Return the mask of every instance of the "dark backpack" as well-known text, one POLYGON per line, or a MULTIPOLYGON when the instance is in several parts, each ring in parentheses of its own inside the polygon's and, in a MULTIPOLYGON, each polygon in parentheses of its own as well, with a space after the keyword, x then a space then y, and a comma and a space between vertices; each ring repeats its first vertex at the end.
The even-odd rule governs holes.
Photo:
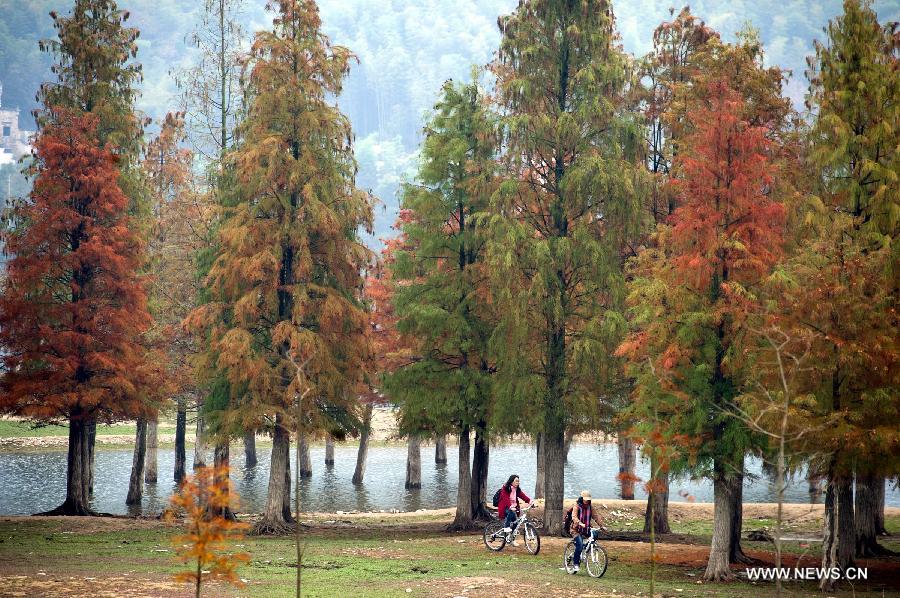
POLYGON ((492 503, 494 507, 498 507, 499 505, 500 495, 501 489, 498 489, 493 496, 492 503))
MULTIPOLYGON (((573 521, 573 516, 574 506, 568 509, 565 514, 563 529, 565 536, 571 536, 571 529, 573 521)), ((582 499, 580 498, 576 501, 580 506, 582 503, 582 499)))

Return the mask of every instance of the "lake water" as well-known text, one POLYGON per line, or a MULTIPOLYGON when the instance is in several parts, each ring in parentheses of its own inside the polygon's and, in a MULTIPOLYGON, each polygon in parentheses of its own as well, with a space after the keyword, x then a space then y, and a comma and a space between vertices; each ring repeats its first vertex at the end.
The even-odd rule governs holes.
MULTIPOLYGON (((404 490, 406 446, 370 446, 365 482, 357 487, 351 483, 358 448, 351 444, 335 446, 335 466, 326 469, 324 465, 324 446, 312 446, 313 478, 301 482, 302 509, 310 511, 372 511, 396 509, 403 511, 452 507, 455 503, 457 474, 455 445, 448 447, 449 464, 440 466, 434 464, 433 447, 422 446, 422 490, 404 490)), ((65 499, 66 450, 0 453, 0 515, 30 514, 55 508, 65 499)), ((595 498, 618 498, 618 465, 616 445, 574 444, 571 449, 565 475, 566 496, 575 497, 581 489, 590 489, 595 498)), ((130 513, 125 503, 132 459, 132 449, 97 449, 94 510, 118 514, 130 513)), ((259 464, 252 468, 244 468, 242 447, 236 447, 232 454, 232 480, 239 495, 241 512, 261 512, 265 503, 269 464, 269 446, 258 449, 259 464)), ((520 474, 525 491, 530 495, 534 488, 535 450, 533 446, 508 444, 491 448, 488 487, 492 490, 499 487, 511 473, 520 474)), ((160 449, 158 457, 159 483, 146 485, 142 508, 130 512, 156 515, 162 510, 175 486, 171 479, 174 462, 174 449, 160 449)), ((744 502, 774 502, 774 485, 765 477, 760 477, 760 460, 748 458, 744 492, 744 502)), ((671 483, 670 500, 712 502, 712 484, 707 480, 676 480, 671 483)), ((786 501, 798 503, 809 502, 807 482, 801 476, 787 488, 786 501)), ((885 504, 900 507, 900 492, 889 485, 885 504)), ((638 460, 637 475, 643 479, 648 476, 649 465, 638 460)), ((637 484, 636 498, 645 498, 641 484, 637 484)))

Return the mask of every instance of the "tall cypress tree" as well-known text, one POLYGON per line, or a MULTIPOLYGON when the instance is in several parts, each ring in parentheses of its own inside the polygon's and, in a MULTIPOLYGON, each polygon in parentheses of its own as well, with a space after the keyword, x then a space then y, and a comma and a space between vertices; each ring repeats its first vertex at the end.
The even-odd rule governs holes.
POLYGON ((611 4, 603 0, 534 0, 520 3, 514 14, 500 19, 502 38, 498 60, 494 66, 503 118, 505 179, 492 200, 488 252, 500 320, 492 338, 497 357, 497 412, 523 414, 524 425, 541 435, 545 468, 546 525, 550 533, 561 533, 563 520, 564 435, 573 413, 595 410, 599 383, 596 375, 598 364, 610 358, 622 326, 614 307, 622 298, 621 249, 641 211, 637 190, 641 172, 637 159, 641 137, 638 125, 624 116, 624 89, 629 78, 627 61, 617 47, 611 4))
MULTIPOLYGON (((817 177, 818 212, 827 246, 814 243, 800 260, 816 267, 797 270, 817 277, 805 283, 832 290, 835 304, 858 302, 866 311, 838 309, 812 311, 811 322, 827 333, 823 340, 829 347, 830 383, 819 391, 826 412, 846 415, 845 425, 833 427, 826 443, 830 454, 825 470, 827 481, 823 567, 851 567, 855 551, 861 557, 882 552, 875 540, 877 485, 897 471, 896 459, 872 459, 872 455, 896 455, 896 450, 883 452, 885 446, 895 446, 897 436, 886 435, 879 424, 896 416, 889 407, 896 403, 897 367, 885 369, 872 366, 881 363, 896 364, 896 318, 891 307, 898 300, 897 265, 900 253, 896 239, 900 225, 900 194, 898 190, 898 136, 896 125, 900 116, 896 24, 880 25, 868 0, 845 0, 843 14, 829 23, 825 42, 816 43, 816 56, 809 59, 810 94, 808 103, 817 118, 811 131, 810 161, 817 177), (854 522, 853 472, 856 466, 856 517, 854 522), (881 314, 873 323, 871 317, 875 312, 881 314), (881 338, 883 330, 893 342, 881 338)), ((823 589, 831 589, 833 580, 822 580, 823 589)), ((798 296, 798 307, 807 302, 798 296)))
POLYGON ((404 188, 401 207, 409 216, 402 221, 403 244, 393 257, 392 272, 396 287, 395 301, 399 332, 416 340, 415 359, 388 378, 387 392, 402 407, 401 430, 414 435, 424 429, 437 434, 456 432, 459 437, 459 484, 454 529, 471 529, 474 519, 487 515, 484 506, 488 453, 488 424, 491 414, 491 359, 487 351, 493 313, 487 302, 487 278, 484 268, 484 233, 475 216, 487 209, 495 166, 494 126, 483 95, 476 82, 465 84, 446 82, 432 118, 426 127, 418 180, 404 188), (476 446, 471 471, 469 462, 470 433, 474 428, 476 446))
POLYGON ((220 248, 208 278, 215 300, 195 310, 191 323, 208 329, 218 369, 226 375, 231 401, 227 417, 264 417, 274 434, 266 510, 255 531, 262 533, 282 530, 290 523, 289 431, 294 425, 303 435, 336 424, 351 425, 353 405, 346 402, 361 375, 367 358, 365 336, 368 319, 359 297, 363 283, 361 273, 370 256, 358 238, 358 229, 371 223, 369 195, 355 188, 356 163, 353 156, 351 124, 334 103, 353 56, 345 47, 333 46, 321 32, 317 5, 311 0, 279 0, 268 5, 276 13, 272 30, 257 33, 252 47, 249 80, 253 98, 239 132, 243 143, 232 156, 240 197, 224 218, 220 231, 220 248), (313 385, 300 422, 295 418, 297 397, 304 394, 306 383, 313 385))

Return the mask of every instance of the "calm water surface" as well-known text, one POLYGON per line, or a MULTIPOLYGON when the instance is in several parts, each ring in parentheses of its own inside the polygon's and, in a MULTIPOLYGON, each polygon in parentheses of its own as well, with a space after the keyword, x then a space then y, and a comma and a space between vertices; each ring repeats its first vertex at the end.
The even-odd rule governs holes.
MULTIPOLYGON (((405 511, 451 507, 455 505, 457 476, 455 446, 448 447, 449 465, 435 466, 432 447, 422 446, 422 490, 404 490, 406 446, 370 446, 365 482, 357 487, 351 483, 358 448, 351 444, 335 446, 335 465, 331 468, 324 467, 324 446, 312 446, 313 478, 301 482, 302 509, 310 511, 373 511, 394 509, 405 511)), ((60 504, 65 496, 66 450, 0 454, 0 515, 27 514, 48 510, 60 504)), ((565 474, 565 495, 573 497, 583 488, 590 489, 595 498, 617 498, 617 445, 576 444, 572 446, 565 474)), ((96 481, 93 508, 99 511, 120 514, 129 513, 125 503, 132 459, 132 449, 99 449, 96 454, 96 481)), ((240 498, 240 512, 261 512, 264 507, 269 469, 269 446, 258 449, 259 464, 252 468, 244 468, 242 448, 237 447, 232 453, 232 480, 240 498)), ((512 472, 519 474, 529 495, 534 488, 535 450, 533 446, 509 444, 490 448, 489 489, 498 488, 512 472)), ((175 486, 171 480, 174 463, 174 449, 160 449, 158 455, 159 483, 146 485, 143 504, 131 513, 159 514, 175 486)), ((774 486, 764 477, 760 477, 760 460, 747 458, 747 468, 751 475, 744 481, 744 502, 774 502, 774 486)), ((674 480, 671 486, 670 500, 712 502, 712 484, 707 480, 674 480)), ((807 482, 801 476, 787 488, 787 502, 809 502, 807 482)), ((900 491, 888 486, 886 504, 900 507, 900 491)), ((649 474, 649 464, 638 461, 637 475, 644 480, 649 474)), ((635 498, 646 498, 638 483, 635 498)))

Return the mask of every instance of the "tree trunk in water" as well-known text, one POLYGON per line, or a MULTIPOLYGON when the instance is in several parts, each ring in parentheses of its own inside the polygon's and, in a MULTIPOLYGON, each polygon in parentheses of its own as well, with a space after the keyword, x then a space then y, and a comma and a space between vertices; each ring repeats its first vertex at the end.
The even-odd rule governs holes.
POLYGON ((470 431, 468 426, 463 426, 459 434, 458 465, 458 477, 457 500, 455 518, 448 528, 448 531, 456 531, 469 530, 475 528, 472 516, 472 506, 471 502, 472 492, 472 476, 470 466, 470 431))
POLYGON ((367 404, 364 412, 363 427, 360 437, 360 441, 355 469, 352 480, 352 484, 361 484, 364 479, 372 417, 373 408, 371 404, 367 404))
POLYGON ((729 563, 738 563, 749 564, 755 562, 744 554, 741 545, 742 523, 742 493, 744 473, 744 458, 740 457, 740 466, 737 469, 739 473, 727 477, 726 482, 730 488, 729 497, 730 504, 729 509, 732 521, 731 528, 731 538, 729 544, 729 563))
POLYGON ((876 499, 876 511, 875 522, 876 534, 887 536, 889 534, 885 528, 885 503, 886 481, 884 478, 880 478, 875 485, 876 499))
POLYGON ((405 489, 417 489, 421 488, 421 460, 420 439, 414 435, 410 435, 408 439, 408 456, 407 460, 405 489))
POLYGON ((307 434, 302 434, 299 443, 299 451, 300 461, 297 465, 300 478, 304 479, 312 477, 312 467, 308 439, 307 434))
POLYGON ((137 421, 135 445, 129 487, 126 499, 126 505, 139 505, 142 499, 143 481, 145 462, 147 431, 147 420, 140 417, 137 421))
POLYGON ((207 447, 204 421, 201 411, 203 407, 198 407, 196 426, 195 445, 193 467, 193 469, 197 469, 206 465, 206 456, 208 448, 207 447))
POLYGON ((471 512, 474 521, 491 519, 491 513, 486 509, 487 491, 487 480, 489 465, 489 443, 483 422, 475 426, 475 434, 472 466, 471 495, 471 512))
POLYGON ((89 501, 87 477, 89 470, 89 450, 87 436, 87 429, 92 419, 87 418, 80 410, 73 410, 70 415, 69 424, 67 463, 66 497, 64 503, 55 509, 36 515, 74 515, 79 516, 98 515, 89 508, 89 501))
POLYGON ((446 465, 448 461, 447 457, 446 438, 446 434, 441 434, 436 436, 435 441, 435 463, 438 465, 446 465))
POLYGON ((290 485, 284 482, 289 479, 289 437, 288 432, 283 426, 283 420, 281 415, 277 415, 274 426, 268 486, 265 510, 262 519, 254 526, 253 533, 258 534, 274 534, 283 533, 290 529, 290 519, 285 517, 285 504, 290 510, 290 485))
POLYGON ((325 442, 325 463, 326 467, 330 468, 334 466, 334 438, 330 435, 326 435, 325 442))
POLYGON ((565 434, 564 453, 564 457, 565 463, 568 463, 568 458, 570 449, 572 444, 574 440, 575 435, 572 431, 567 430, 565 434))
POLYGON ((883 486, 883 479, 870 474, 857 474, 856 480, 854 517, 856 530, 855 537, 855 554, 857 558, 881 556, 893 553, 877 543, 877 516, 878 510, 877 486, 883 486))
POLYGON ((815 473, 811 469, 807 471, 808 491, 810 498, 810 504, 817 504, 822 494, 821 485, 821 476, 815 473))
POLYGON ((93 418, 85 423, 85 434, 87 453, 87 467, 85 481, 86 495, 90 501, 93 498, 94 492, 95 468, 96 421, 93 418))
POLYGON ((714 464, 713 484, 714 488, 714 528, 708 562, 704 577, 705 581, 725 581, 733 578, 729 566, 732 537, 732 527, 734 522, 732 510, 733 502, 733 483, 729 482, 730 473, 726 471, 726 465, 717 458, 714 464))
POLYGON ((536 473, 534 497, 536 499, 544 498, 545 482, 545 467, 543 443, 543 433, 538 433, 535 439, 536 449, 536 473))
POLYGON ((256 451, 256 430, 247 430, 244 434, 245 467, 255 467, 258 462, 256 451))
POLYGON ((147 440, 147 449, 145 471, 145 483, 157 484, 158 473, 157 469, 158 433, 158 415, 152 418, 148 423, 147 440))
POLYGON ((563 429, 559 428, 556 432, 549 432, 545 433, 542 440, 543 450, 545 508, 544 513, 544 524, 548 534, 552 536, 562 535, 563 527, 564 473, 564 446, 565 442, 563 429))
MULTIPOLYGON (((228 440, 216 442, 214 450, 214 464, 215 468, 223 468, 230 469, 230 445, 228 440)), ((231 506, 227 506, 216 514, 232 521, 237 521, 231 506)), ((227 474, 224 474, 220 482, 224 482, 223 487, 228 488, 227 481, 227 474)))
POLYGON ((657 472, 651 483, 645 512, 644 533, 667 534, 671 532, 668 519, 668 504, 669 486, 668 471, 661 467, 656 457, 651 457, 651 472, 657 472))
POLYGON ((618 438, 619 476, 621 491, 621 498, 625 500, 634 500, 636 450, 635 445, 633 440, 620 431, 618 438))
MULTIPOLYGON (((854 566, 855 530, 853 508, 853 493, 852 478, 834 475, 833 464, 829 471, 825 495, 825 513, 822 569, 838 568, 843 571, 850 567, 854 566)), ((836 581, 825 575, 820 583, 820 588, 825 591, 833 591, 836 581)))
POLYGON ((180 484, 185 477, 186 457, 186 452, 185 443, 187 418, 185 402, 183 398, 179 398, 177 406, 175 444, 174 481, 180 484))

